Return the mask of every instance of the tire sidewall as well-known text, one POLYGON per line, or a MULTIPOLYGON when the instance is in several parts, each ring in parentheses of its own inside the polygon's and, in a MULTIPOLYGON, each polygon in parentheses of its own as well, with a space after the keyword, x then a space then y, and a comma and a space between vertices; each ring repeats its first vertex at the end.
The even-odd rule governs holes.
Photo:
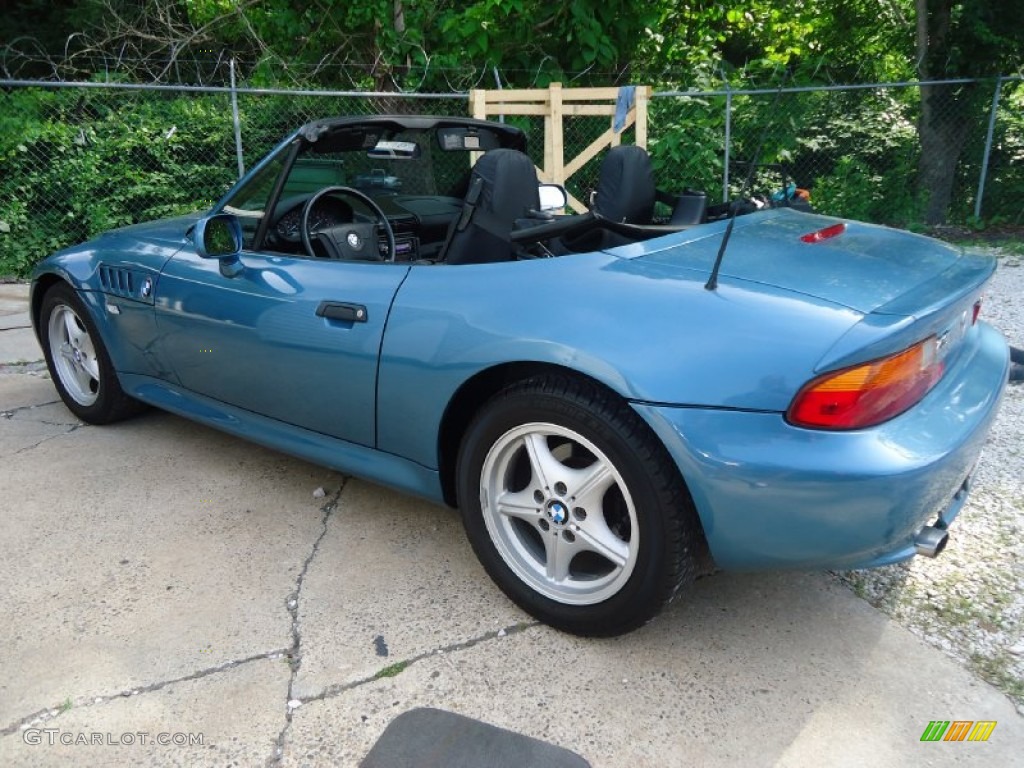
POLYGON ((511 600, 528 612, 555 627, 577 634, 591 635, 616 634, 644 623, 660 609, 668 559, 663 544, 666 540, 665 519, 658 494, 629 440, 607 422, 575 401, 555 395, 519 392, 495 398, 474 420, 461 447, 457 468, 459 505, 469 540, 486 571, 511 600), (548 422, 573 430, 591 441, 615 467, 628 489, 636 515, 639 545, 635 567, 625 585, 614 595, 599 603, 581 606, 561 603, 538 593, 520 579, 499 554, 485 522, 481 505, 481 473, 486 456, 495 442, 512 429, 529 422, 548 422))

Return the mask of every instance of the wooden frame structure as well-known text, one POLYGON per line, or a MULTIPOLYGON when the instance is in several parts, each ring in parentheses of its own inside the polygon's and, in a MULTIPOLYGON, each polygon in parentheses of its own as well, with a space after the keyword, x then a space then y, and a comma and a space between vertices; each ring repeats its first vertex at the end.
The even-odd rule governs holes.
MULTIPOLYGON (((544 117, 545 127, 544 162, 538 173, 542 181, 564 185, 569 178, 605 149, 621 143, 621 132, 613 130, 619 89, 614 87, 563 89, 561 83, 553 83, 546 89, 472 90, 470 94, 470 109, 472 117, 482 119, 497 115, 527 115, 544 117), (609 128, 571 159, 566 160, 564 145, 564 119, 579 116, 608 116, 609 128)), ((651 92, 650 86, 635 86, 633 104, 627 114, 622 130, 635 125, 635 144, 647 148, 647 110, 651 92)), ((569 194, 569 204, 577 213, 587 212, 586 205, 569 194)))

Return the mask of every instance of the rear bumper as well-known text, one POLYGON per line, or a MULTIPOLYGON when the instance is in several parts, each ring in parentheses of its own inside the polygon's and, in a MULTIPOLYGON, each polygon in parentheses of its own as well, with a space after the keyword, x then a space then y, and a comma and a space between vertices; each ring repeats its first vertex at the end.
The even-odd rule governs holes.
POLYGON ((915 408, 888 422, 866 430, 838 432, 808 430, 788 425, 781 414, 758 413, 634 404, 634 408, 662 438, 687 482, 703 524, 710 549, 718 567, 732 569, 797 568, 865 568, 899 562, 915 555, 915 537, 926 523, 948 528, 966 499, 969 478, 998 409, 1007 376, 1008 352, 1002 335, 981 322, 971 331, 966 348, 938 385, 915 408))

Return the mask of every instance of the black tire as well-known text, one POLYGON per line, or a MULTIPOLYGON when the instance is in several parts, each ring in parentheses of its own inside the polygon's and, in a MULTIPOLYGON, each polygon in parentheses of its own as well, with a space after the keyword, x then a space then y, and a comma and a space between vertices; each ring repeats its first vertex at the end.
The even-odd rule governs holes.
POLYGON ((468 537, 485 570, 508 597, 530 614, 561 631, 584 636, 615 636, 632 630, 652 619, 696 574, 705 545, 699 521, 687 489, 667 451, 646 424, 624 401, 592 383, 564 376, 544 376, 513 384, 488 401, 472 422, 461 444, 457 467, 458 499, 468 537))
POLYGON ((56 389, 65 405, 73 414, 86 423, 99 425, 118 421, 138 413, 145 406, 123 393, 106 349, 85 305, 69 285, 61 283, 50 288, 43 297, 38 328, 45 359, 56 389), (74 326, 84 340, 74 344, 65 330, 65 338, 68 342, 66 354, 60 349, 54 349, 55 337, 62 330, 51 328, 54 323, 74 326))

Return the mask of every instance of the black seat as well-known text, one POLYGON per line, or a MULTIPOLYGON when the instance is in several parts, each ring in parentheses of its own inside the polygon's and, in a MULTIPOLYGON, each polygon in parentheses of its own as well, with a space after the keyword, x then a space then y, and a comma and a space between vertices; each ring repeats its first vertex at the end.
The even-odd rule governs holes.
POLYGON ((617 223, 651 224, 657 194, 653 170, 648 153, 643 148, 633 145, 618 145, 608 151, 601 165, 598 184, 592 202, 592 207, 601 217, 617 223))
POLYGON ((449 230, 441 258, 449 264, 471 264, 513 260, 514 248, 510 236, 518 220, 527 219, 540 208, 536 170, 530 158, 520 151, 509 149, 495 149, 485 153, 475 164, 461 214, 449 230))
POLYGON ((672 208, 672 213, 666 224, 683 227, 700 223, 706 219, 707 202, 705 193, 687 190, 681 195, 674 195, 657 190, 650 157, 645 149, 634 145, 620 145, 610 149, 602 162, 598 184, 591 205, 600 217, 616 223, 643 225, 652 224, 655 202, 659 201, 672 208))

